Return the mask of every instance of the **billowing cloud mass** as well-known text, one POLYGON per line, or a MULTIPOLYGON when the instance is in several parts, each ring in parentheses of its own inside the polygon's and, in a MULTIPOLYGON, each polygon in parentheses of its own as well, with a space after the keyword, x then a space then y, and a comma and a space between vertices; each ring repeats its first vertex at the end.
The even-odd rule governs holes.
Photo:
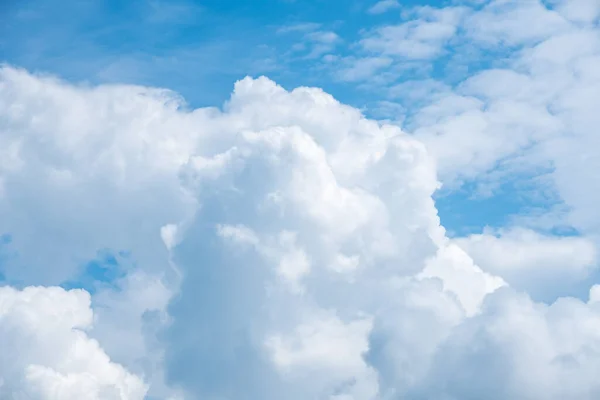
MULTIPOLYGON (((430 80, 396 85, 392 94, 423 105, 408 120, 411 135, 397 126, 374 121, 317 88, 285 89, 265 77, 238 80, 229 100, 220 108, 190 109, 177 94, 163 89, 122 85, 78 85, 8 66, 0 68, 0 311, 0 397, 12 399, 114 399, 269 400, 506 399, 591 400, 600 398, 600 286, 593 285, 598 263, 597 192, 590 190, 598 158, 595 103, 598 98, 596 2, 557 2, 552 10, 530 0, 493 2, 476 11, 467 7, 416 10, 414 21, 364 32, 361 49, 386 62, 348 72, 347 81, 359 80, 400 60, 422 61, 444 54, 448 45, 466 35, 478 46, 519 47, 510 69, 496 67, 477 73, 455 86, 430 80), (541 218, 462 237, 449 237, 439 220, 433 196, 442 184, 453 189, 469 179, 492 188, 510 173, 533 173, 564 209, 560 223, 576 230, 572 236, 558 236, 541 218), (528 24, 540 15, 539 24, 528 24)), ((378 13, 397 3, 382 2, 378 13)))
POLYGON ((3 286, 0 290, 0 342, 2 346, 2 355, 0 359, 0 397, 10 399, 52 400, 57 399, 143 399, 147 389, 140 377, 131 374, 120 365, 112 363, 97 341, 89 338, 85 331, 91 327, 93 319, 89 294, 81 290, 66 291, 57 287, 28 287, 21 291, 3 286))
MULTIPOLYGON (((110 356, 165 389, 163 380, 190 398, 305 398, 368 399, 391 396, 482 396, 484 388, 469 386, 470 380, 498 379, 510 396, 593 396, 597 389, 582 371, 592 371, 596 358, 584 349, 599 345, 594 329, 561 332, 557 325, 599 324, 598 307, 572 299, 546 307, 508 288, 483 299, 515 278, 504 269, 517 268, 509 259, 495 267, 479 256, 474 259, 497 277, 482 271, 469 255, 481 241, 476 238, 450 243, 439 223, 432 196, 438 186, 435 165, 423 145, 396 127, 376 123, 317 89, 299 88, 289 93, 266 78, 240 80, 226 108, 188 111, 173 94, 136 87, 78 87, 6 67, 2 71, 6 147, 11 149, 12 161, 3 167, 3 231, 10 232, 12 241, 4 246, 14 256, 3 266, 9 279, 21 262, 35 271, 41 258, 48 267, 63 262, 62 268, 49 268, 48 279, 56 284, 73 275, 77 264, 63 265, 75 254, 93 259, 93 244, 67 245, 66 238, 84 235, 98 241, 96 247, 129 248, 137 266, 124 268, 132 284, 118 283, 120 289, 100 288, 95 296, 101 318, 95 331, 105 342, 110 356), (18 209, 39 205, 42 217, 63 216, 60 226, 66 236, 49 238, 55 246, 41 246, 35 260, 16 245, 25 231, 27 240, 43 242, 47 233, 33 230, 38 220, 18 218, 18 209), (531 345, 529 337, 542 334, 544 353, 517 350, 531 345), (556 391, 543 382, 568 378, 575 373, 579 380, 556 391), (148 298, 134 279, 158 273, 158 286, 146 283, 148 298), (472 357, 499 359, 490 371, 479 368, 472 357), (30 196, 34 185, 48 191, 49 202, 30 196), (138 359, 151 350, 164 355, 137 365, 138 359), (116 338, 100 322, 124 331, 116 338), (136 307, 125 320, 118 307, 136 307), (482 339, 476 347, 470 347, 472 335, 482 339), (525 367, 548 364, 548 371, 525 367), (103 185, 100 193, 83 189, 103 185), (163 240, 162 252, 151 244, 163 240), (95 139, 99 144, 95 151, 89 148, 95 139), (130 234, 119 240, 122 228, 130 234), (96 230, 90 219, 105 228, 96 230), (465 369, 465 378, 453 373, 465 369)), ((11 364, 10 373, 38 382, 45 391, 57 380, 78 387, 77 373, 91 380, 85 368, 70 370, 46 360, 43 348, 54 345, 41 328, 26 326, 34 334, 30 360, 11 364)), ((84 292, 65 292, 60 289, 28 288, 21 292, 6 288, 7 294, 23 297, 34 291, 84 299, 83 321, 52 318, 52 328, 64 333, 67 347, 88 339, 77 328, 90 326, 91 316, 84 292)), ((122 374, 110 378, 137 381, 138 388, 97 395, 125 399, 143 396, 143 385, 103 357, 103 361, 122 374)), ((594 250, 576 242, 589 255, 581 255, 583 267, 593 262, 594 250)), ((42 302, 58 316, 67 301, 42 302)), ((12 394, 24 387, 5 384, 3 388, 12 394)), ((533 246, 544 246, 542 239, 532 235, 533 246)), ((490 238, 483 246, 502 246, 490 238)), ((101 377, 92 383, 101 388, 101 377)))

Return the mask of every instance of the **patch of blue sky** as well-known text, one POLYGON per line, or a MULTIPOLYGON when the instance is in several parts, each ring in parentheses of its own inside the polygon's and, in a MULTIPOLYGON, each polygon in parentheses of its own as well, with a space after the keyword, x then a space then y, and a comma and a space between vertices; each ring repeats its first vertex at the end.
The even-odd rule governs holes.
POLYGON ((3 264, 5 264, 7 260, 10 256, 10 253, 7 248, 10 243, 12 242, 12 238, 10 234, 0 234, 0 284, 4 283, 6 278, 3 272, 3 264))
MULTIPOLYGON (((392 17, 384 15, 366 15, 365 11, 374 3, 365 1, 319 0, 306 1, 274 0, 240 0, 223 2, 219 0, 189 1, 141 0, 129 1, 97 0, 88 2, 49 0, 29 0, 5 6, 0 48, 4 61, 33 70, 56 73, 69 80, 99 82, 123 82, 167 87, 179 92, 194 106, 219 104, 228 97, 233 82, 246 75, 266 74, 285 86, 315 84, 329 90, 338 88, 328 85, 330 76, 320 75, 313 58, 306 58, 298 48, 303 43, 310 46, 310 40, 301 29, 284 34, 285 28, 312 27, 320 31, 335 31, 347 43, 352 43, 362 29, 369 29, 392 17)), ((340 93, 343 101, 357 104, 351 93, 340 93)), ((431 1, 412 1, 405 5, 440 4, 431 1)))
MULTIPOLYGON (((441 191, 436 194, 435 199, 441 222, 446 228, 450 236, 464 236, 469 234, 480 233, 487 228, 497 229, 508 226, 520 215, 527 215, 543 209, 548 209, 557 204, 557 200, 552 197, 536 196, 540 189, 534 185, 527 187, 523 183, 533 178, 522 175, 512 177, 494 188, 490 193, 483 195, 481 191, 481 183, 477 181, 470 181, 464 184, 460 188, 450 191, 441 191)), ((553 226, 550 230, 557 233, 569 234, 570 231, 553 226)))
POLYGON ((15 258, 16 255, 13 250, 11 250, 10 246, 13 240, 12 236, 8 233, 0 234, 0 285, 5 284, 12 284, 17 282, 9 282, 6 277, 6 272, 5 270, 11 260, 15 258))
POLYGON ((98 252, 96 258, 83 265, 77 276, 73 279, 62 283, 60 286, 66 289, 84 289, 93 295, 99 288, 109 288, 115 290, 119 290, 118 281, 125 277, 127 273, 129 260, 129 252, 115 252, 105 249, 98 252))

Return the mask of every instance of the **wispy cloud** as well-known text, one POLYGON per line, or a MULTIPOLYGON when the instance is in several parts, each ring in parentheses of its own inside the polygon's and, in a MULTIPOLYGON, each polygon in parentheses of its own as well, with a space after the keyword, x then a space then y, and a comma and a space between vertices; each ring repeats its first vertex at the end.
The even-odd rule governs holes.
POLYGON ((299 23, 288 25, 281 26, 277 29, 277 33, 283 34, 293 32, 299 32, 303 33, 315 31, 320 28, 321 24, 315 23, 308 22, 304 23, 299 23))
POLYGON ((447 41, 455 35, 457 28, 465 9, 461 8, 448 8, 441 10, 422 8, 417 11, 417 18, 395 25, 390 25, 378 28, 368 33, 360 42, 361 46, 367 51, 417 60, 424 59, 430 59, 439 55, 447 41))
POLYGON ((342 42, 338 34, 330 30, 322 29, 322 25, 317 23, 300 23, 291 25, 283 26, 277 29, 277 34, 285 34, 294 37, 296 41, 293 45, 289 46, 289 53, 303 53, 301 59, 317 59, 326 54, 334 50, 338 44, 342 42))
POLYGON ((392 64, 393 60, 389 57, 367 57, 361 58, 347 57, 342 60, 342 65, 338 64, 335 67, 337 77, 342 80, 350 82, 357 81, 361 81, 371 77, 380 70, 392 64))
POLYGON ((381 14, 389 11, 393 9, 397 9, 401 7, 400 3, 396 0, 382 0, 376 3, 368 9, 368 13, 373 14, 381 14))

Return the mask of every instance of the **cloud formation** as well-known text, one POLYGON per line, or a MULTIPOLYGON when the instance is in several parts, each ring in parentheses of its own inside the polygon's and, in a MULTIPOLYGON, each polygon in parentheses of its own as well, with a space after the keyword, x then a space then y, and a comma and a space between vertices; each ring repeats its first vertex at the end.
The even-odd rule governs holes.
POLYGON ((592 149, 597 148, 596 128, 600 122, 593 106, 599 101, 598 64, 600 57, 600 43, 598 39, 598 2, 594 0, 542 2, 538 0, 516 1, 492 0, 475 4, 471 2, 437 8, 425 7, 408 8, 391 23, 361 33, 362 38, 354 44, 365 46, 348 64, 339 68, 335 75, 348 76, 352 82, 369 81, 362 87, 386 94, 387 100, 400 103, 395 107, 385 106, 394 113, 389 118, 404 121, 405 127, 424 143, 437 162, 439 177, 447 188, 454 189, 471 182, 479 193, 489 196, 505 183, 529 177, 532 183, 527 192, 538 197, 535 202, 545 207, 557 202, 566 210, 561 217, 537 221, 537 227, 551 228, 569 226, 588 235, 598 236, 600 218, 597 207, 596 177, 590 172, 596 170, 598 157, 592 149), (417 59, 401 49, 406 42, 411 52, 424 50, 417 59), (381 64, 382 56, 389 61, 381 64))
POLYGON ((0 396, 4 398, 44 400, 97 399, 144 399, 147 389, 140 377, 131 374, 121 366, 112 362, 97 342, 87 336, 86 331, 91 327, 93 319, 89 295, 83 290, 66 291, 57 287, 28 287, 22 290, 17 290, 3 286, 0 290, 0 341, 2 345, 2 355, 0 359, 0 396))
POLYGON ((386 12, 390 10, 400 8, 400 3, 396 0, 381 0, 371 6, 367 11, 371 14, 381 14, 386 12))
MULTIPOLYGON (((55 284, 78 276, 74 256, 93 258, 95 248, 130 249, 133 266, 123 267, 126 277, 113 289, 101 289, 93 296, 101 317, 92 333, 106 342, 111 356, 138 372, 153 371, 136 362, 148 348, 145 320, 154 312, 159 318, 152 330, 167 328, 157 349, 165 354, 167 379, 193 397, 237 395, 231 388, 269 398, 295 387, 299 397, 326 393, 369 398, 377 393, 376 372, 363 358, 379 310, 406 279, 417 282, 441 279, 440 291, 457 296, 456 308, 473 314, 488 289, 455 286, 448 275, 431 268, 425 276, 415 276, 448 245, 431 197, 438 186, 433 162, 421 144, 393 126, 382 126, 317 89, 299 88, 289 93, 266 78, 241 80, 223 111, 214 109, 186 110, 178 98, 168 92, 135 87, 79 87, 5 67, 2 73, 8 135, 3 136, 14 162, 3 170, 4 193, 1 203, 7 217, 2 228, 12 236, 8 249, 24 237, 28 239, 2 267, 8 280, 34 279, 41 266, 28 260, 38 239, 33 233, 38 219, 16 219, 17 211, 29 210, 40 202, 27 195, 32 185, 48 190, 50 200, 36 209, 42 219, 60 215, 63 236, 53 237, 53 246, 38 248, 47 265, 58 265, 63 269, 49 271, 48 280, 55 284), (350 338, 338 351, 354 361, 332 363, 329 347, 341 336, 350 338), (143 344, 123 347, 111 333, 128 314, 122 333, 143 344), (66 239, 84 236, 94 240, 77 247, 66 239), (148 286, 148 297, 143 296, 135 277, 142 276, 148 286), (166 298, 178 291, 168 309, 169 318, 162 318, 166 298), (213 363, 213 375, 196 376, 209 363, 213 363), (153 273, 164 283, 151 285, 153 273), (254 376, 247 374, 252 369, 265 372, 254 376), (154 243, 163 240, 162 251, 154 243), (106 203, 95 200, 100 194, 106 203)), ((489 278, 462 254, 445 256, 445 261, 477 281, 489 278)))
MULTIPOLYGON (((48 285, 20 290, 4 286, 0 293, 0 341, 14 343, 16 363, 0 355, 1 392, 14 397, 24 393, 35 398, 81 398, 81 389, 109 399, 180 396, 187 399, 293 399, 320 398, 336 400, 505 398, 596 399, 600 389, 593 373, 600 364, 600 288, 587 286, 581 299, 562 297, 565 280, 581 283, 596 268, 597 201, 588 184, 595 181, 596 144, 597 40, 593 31, 595 3, 581 1, 593 18, 560 1, 551 10, 536 2, 492 2, 476 11, 466 8, 416 9, 414 21, 367 31, 361 45, 373 58, 346 70, 345 80, 358 81, 403 59, 426 61, 444 54, 450 42, 465 35, 479 46, 519 47, 508 68, 499 65, 475 74, 456 86, 432 81, 394 86, 395 98, 406 92, 419 107, 409 124, 414 136, 395 126, 373 121, 319 89, 302 87, 288 91, 266 78, 239 80, 224 107, 190 110, 174 92, 144 87, 75 85, 9 67, 0 69, 0 234, 0 272, 12 286, 48 285), (500 162, 514 173, 548 166, 553 187, 570 207, 568 221, 587 236, 564 238, 519 227, 450 239, 441 225, 432 196, 440 186, 491 175, 500 162), (128 256, 117 260, 118 279, 90 292, 68 291, 51 286, 78 281, 82 268, 102 250, 128 256), (73 362, 58 357, 74 352, 73 362), (540 24, 526 23, 535 16, 540 24)), ((313 36, 314 41, 330 45, 339 41, 335 35, 313 36)))
POLYGON ((486 232, 452 240, 470 255, 477 264, 484 270, 501 277, 513 287, 526 292, 535 298, 547 301, 552 301, 564 294, 581 295, 576 290, 577 284, 584 280, 595 270, 598 263, 596 247, 591 239, 583 237, 565 237, 544 235, 529 229, 515 228, 498 232, 486 232))

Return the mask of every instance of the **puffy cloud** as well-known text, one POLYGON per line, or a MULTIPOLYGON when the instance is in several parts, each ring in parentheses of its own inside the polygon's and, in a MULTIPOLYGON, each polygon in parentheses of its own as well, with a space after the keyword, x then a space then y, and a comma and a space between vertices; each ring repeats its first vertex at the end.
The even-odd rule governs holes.
POLYGON ((22 290, 17 290, 3 286, 0 290, 0 341, 2 345, 2 355, 0 359, 0 396, 4 398, 49 400, 54 399, 107 399, 132 400, 144 398, 147 388, 139 377, 131 374, 120 365, 112 362, 96 341, 88 337, 86 331, 92 326, 93 318, 88 292, 80 290, 66 291, 57 287, 28 287, 22 290))
MULTIPOLYGON (((367 359, 377 368, 383 398, 434 398, 438 399, 501 398, 594 399, 600 390, 590 371, 598 369, 598 286, 591 287, 588 303, 561 295, 575 295, 584 299, 591 283, 597 282, 597 248, 600 219, 598 212, 598 136, 596 132, 600 122, 593 105, 598 103, 598 1, 508 1, 476 1, 430 52, 435 57, 451 49, 456 55, 436 60, 448 68, 444 72, 463 71, 449 77, 450 84, 423 85, 423 81, 404 82, 391 94, 402 101, 406 124, 436 158, 440 180, 450 189, 467 181, 478 186, 497 187, 508 180, 520 182, 534 176, 533 187, 543 193, 554 192, 560 204, 538 217, 530 216, 531 227, 550 220, 545 229, 565 224, 576 229, 582 236, 562 237, 520 228, 503 229, 451 240, 451 245, 440 249, 420 276, 427 276, 427 271, 437 270, 439 275, 448 274, 441 287, 455 287, 443 295, 455 293, 464 310, 452 313, 452 300, 439 301, 455 319, 432 317, 425 323, 426 312, 420 309, 418 325, 405 309, 397 313, 400 323, 388 317, 383 325, 375 323, 367 359), (461 257, 471 259, 483 271, 461 280, 459 268, 452 268, 452 260, 461 257), (510 288, 502 288, 484 297, 476 291, 495 281, 492 276, 501 277, 510 288), (416 325, 420 328, 413 342, 403 338, 402 330, 416 325), (484 303, 464 318, 465 305, 478 303, 478 299, 484 303), (431 352, 416 353, 422 342, 431 352), (563 211, 559 219, 554 210, 563 211), (415 102, 414 87, 419 91, 415 102)), ((390 48, 372 47, 373 57, 387 56, 390 48)), ((377 74, 393 71, 395 62, 372 73, 377 74)), ((415 19, 410 26, 427 27, 427 23, 415 19)), ((438 12, 455 10, 447 7, 438 12)))
POLYGON ((87 330, 89 336, 99 341, 111 360, 127 367, 129 371, 143 377, 149 387, 148 394, 149 398, 177 399, 178 391, 168 386, 164 378, 164 346, 157 337, 165 325, 170 322, 166 309, 174 290, 159 276, 149 274, 142 270, 132 271, 109 287, 103 288, 94 293, 91 304, 94 311, 94 325, 87 330))
POLYGON ((473 315, 479 311, 481 303, 487 294, 491 293, 505 284, 501 278, 489 274, 483 271, 477 266, 466 252, 454 244, 450 244, 439 249, 436 255, 429 259, 424 269, 419 275, 421 277, 438 277, 442 279, 443 287, 456 295, 463 307, 467 315, 473 315))
MULTIPOLYGON (((431 197, 437 186, 435 167, 422 145, 395 127, 378 125, 317 89, 300 88, 288 92, 266 79, 239 81, 227 106, 228 118, 242 114, 253 125, 241 130, 227 150, 210 155, 194 155, 181 171, 182 182, 196 197, 200 207, 185 229, 180 243, 173 251, 174 259, 184 276, 180 294, 169 309, 174 319, 167 333, 171 345, 167 349, 171 379, 194 395, 204 394, 207 398, 250 396, 254 398, 302 398, 320 396, 335 398, 372 399, 378 392, 377 373, 364 360, 375 315, 396 288, 388 286, 389 278, 407 278, 423 269, 429 257, 447 245, 431 197), (211 364, 211 373, 200 377, 190 371, 201 370, 211 364)), ((465 266, 465 275, 481 273, 471 263, 465 266)), ((433 270, 431 276, 445 282, 448 278, 433 270)), ((448 293, 461 292, 462 288, 449 285, 448 293)), ((459 302, 456 308, 476 307, 477 303, 465 305, 459 302)))
POLYGON ((10 163, 3 164, 2 230, 10 232, 16 256, 3 266, 9 280, 60 282, 77 276, 79 260, 89 259, 100 249, 129 249, 133 265, 125 269, 126 277, 93 295, 98 324, 89 333, 103 342, 112 358, 152 379, 152 394, 161 383, 163 351, 167 359, 166 376, 193 396, 227 395, 228 382, 236 382, 237 391, 270 397, 295 386, 300 396, 323 393, 370 398, 377 392, 376 373, 363 360, 374 313, 384 299, 377 292, 390 276, 409 276, 421 270, 429 256, 446 245, 431 195, 438 188, 434 164, 422 145, 396 128, 367 120, 357 110, 341 104, 319 89, 299 88, 289 93, 265 78, 241 80, 223 111, 213 109, 185 110, 176 95, 160 90, 123 86, 79 87, 4 67, 1 86, 6 122, 2 139, 11 153, 10 163), (340 334, 354 338, 341 348, 352 358, 352 366, 327 362, 329 354, 311 348, 335 342, 340 334), (169 308, 170 319, 164 313, 165 303, 181 283, 180 291, 169 308), (163 342, 152 343, 158 329, 170 323, 163 342), (195 372, 212 363, 214 374, 198 379, 195 372), (36 230, 39 222, 49 221, 46 229, 61 229, 61 235, 36 230), (323 363, 318 378, 306 362, 323 363), (35 188, 45 196, 43 203, 30 193, 35 188), (304 343, 305 350, 295 350, 295 343, 304 343), (281 364, 286 355, 297 361, 281 364), (365 290, 364 299, 351 294, 365 290), (58 266, 41 274, 45 265, 58 266), (252 369, 265 372, 247 376, 252 369), (136 344, 125 346, 124 337, 136 344), (319 384, 306 385, 312 379, 319 384))
POLYGON ((497 233, 489 232, 452 240, 470 255, 477 265, 490 273, 503 278, 514 288, 525 291, 535 298, 553 301, 558 295, 577 294, 574 290, 577 283, 585 280, 595 268, 598 262, 596 247, 591 239, 579 237, 564 237, 546 236, 530 230, 518 228, 497 233))
POLYGON ((94 258, 98 250, 129 251, 146 270, 163 271, 168 255, 158 233, 161 226, 181 220, 189 208, 177 182, 178 167, 187 157, 199 129, 190 127, 191 117, 178 118, 179 99, 165 91, 133 87, 119 87, 75 88, 51 78, 41 79, 12 68, 1 68, 0 73, 0 105, 3 120, 0 139, 0 232, 11 234, 12 241, 7 248, 19 256, 6 260, 1 267, 8 280, 44 284, 58 284, 75 276, 84 263, 94 258))
MULTIPOLYGON (((50 288, 2 291, 18 297, 35 290, 61 297, 55 301, 40 300, 39 326, 9 332, 17 350, 29 334, 41 343, 24 351, 22 364, 11 363, 11 357, 0 356, 3 390, 22 390, 17 381, 38 392, 56 387, 72 388, 68 395, 81 397, 79 390, 98 390, 98 397, 107 396, 101 385, 116 385, 131 397, 144 396, 146 388, 140 380, 109 360, 119 362, 129 370, 149 378, 149 395, 168 397, 170 384, 189 398, 329 399, 442 398, 485 397, 486 392, 517 398, 594 398, 597 389, 589 371, 597 367, 597 289, 591 289, 589 303, 564 298, 549 305, 533 302, 528 295, 503 286, 521 282, 506 272, 511 260, 499 265, 480 253, 503 251, 555 251, 563 241, 527 235, 484 239, 484 250, 478 250, 476 237, 448 240, 431 197, 438 188, 437 163, 424 144, 396 127, 366 119, 357 109, 342 104, 318 88, 298 88, 288 92, 266 78, 240 80, 225 107, 188 110, 175 94, 154 89, 123 86, 82 87, 4 67, 0 87, 4 149, 7 155, 0 171, 5 190, 0 200, 2 228, 14 238, 15 258, 2 268, 10 279, 36 280, 39 269, 56 264, 43 278, 51 283, 73 278, 80 259, 89 260, 101 248, 130 250, 133 265, 115 287, 101 288, 92 297, 97 322, 92 328, 89 300, 82 292, 50 288), (70 349, 73 342, 94 344, 92 354, 103 354, 100 372, 92 369, 90 356, 65 367, 43 349, 70 349), (575 377, 572 385, 544 386, 543 382, 575 377), (60 236, 35 228, 42 222, 61 229, 60 236), (104 350, 90 336, 102 341, 104 350)), ((35 314, 20 306, 9 314, 16 322, 35 314)), ((593 252, 583 241, 564 239, 568 247, 593 252)), ((538 262, 534 256, 526 266, 513 259, 514 271, 538 262)), ((519 114, 518 107, 504 107, 501 115, 519 114)), ((454 106, 468 108, 475 102, 469 100, 454 106)))
POLYGON ((1 250, 0 274, 10 283, 88 285, 96 291, 93 300, 98 324, 89 330, 90 337, 101 340, 109 356, 136 373, 152 378, 151 394, 161 395, 162 345, 156 343, 155 332, 166 322, 165 307, 177 284, 178 274, 170 262, 168 248, 162 243, 161 230, 168 234, 171 225, 180 221, 196 206, 181 188, 178 179, 178 169, 201 139, 202 124, 191 123, 200 116, 180 113, 181 99, 169 91, 127 86, 75 87, 51 77, 36 77, 21 70, 5 67, 0 70, 0 101, 3 121, 0 130, 0 183, 0 232, 8 234, 1 250), (85 267, 101 250, 112 254, 129 254, 126 260, 118 259, 113 265, 101 266, 106 278, 85 267), (108 279, 107 285, 95 285, 94 279, 108 279))
POLYGON ((594 399, 600 394, 600 387, 592 372, 600 367, 598 353, 600 342, 600 310, 597 303, 586 303, 570 298, 563 298, 549 306, 532 302, 527 296, 517 294, 509 290, 500 290, 488 297, 481 315, 466 321, 452 333, 438 349, 433 362, 434 366, 422 386, 414 392, 416 396, 451 399, 476 398, 503 399, 507 398, 582 399, 594 399))

